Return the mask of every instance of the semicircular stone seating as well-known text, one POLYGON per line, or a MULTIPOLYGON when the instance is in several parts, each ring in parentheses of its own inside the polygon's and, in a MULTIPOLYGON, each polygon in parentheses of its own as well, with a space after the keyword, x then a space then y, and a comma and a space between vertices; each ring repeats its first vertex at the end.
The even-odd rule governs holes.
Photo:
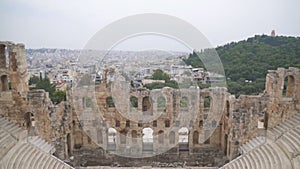
POLYGON ((269 130, 267 137, 257 137, 253 138, 244 144, 240 147, 242 155, 233 160, 221 167, 221 169, 300 169, 300 113, 296 113, 294 116, 288 119, 284 122, 269 130))
POLYGON ((51 154, 56 150, 52 146, 42 139, 36 136, 34 137, 24 137, 24 130, 15 125, 11 122, 6 120, 2 117, 0 117, 0 168, 3 169, 49 169, 71 169, 72 167, 51 154))

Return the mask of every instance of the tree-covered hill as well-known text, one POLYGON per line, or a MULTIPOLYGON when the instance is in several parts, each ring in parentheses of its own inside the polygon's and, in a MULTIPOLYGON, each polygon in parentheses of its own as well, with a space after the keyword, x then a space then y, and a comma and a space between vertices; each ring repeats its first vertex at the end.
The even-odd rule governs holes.
MULTIPOLYGON (((288 68, 289 67, 296 67, 300 68, 300 37, 290 37, 278 36, 274 37, 263 35, 255 35, 257 36, 242 41, 230 43, 216 48, 216 50, 223 64, 225 71, 229 92, 236 95, 245 94, 257 94, 263 91, 264 89, 265 78, 268 70, 274 70, 280 67, 288 68)), ((198 56, 195 53, 190 55, 188 59, 184 60, 187 64, 197 67, 202 66, 202 64, 198 56)), ((205 50, 197 54, 200 55, 205 54, 205 50)))

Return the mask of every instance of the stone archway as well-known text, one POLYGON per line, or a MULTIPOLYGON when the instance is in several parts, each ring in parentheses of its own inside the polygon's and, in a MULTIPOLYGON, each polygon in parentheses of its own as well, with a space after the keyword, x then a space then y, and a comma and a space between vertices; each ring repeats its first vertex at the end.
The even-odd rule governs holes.
POLYGON ((1 91, 3 92, 4 91, 8 91, 9 89, 8 83, 8 79, 7 75, 2 75, 1 78, 1 91))
POLYGON ((293 97, 295 90, 295 80, 294 76, 290 75, 286 76, 283 83, 282 94, 285 97, 293 97))

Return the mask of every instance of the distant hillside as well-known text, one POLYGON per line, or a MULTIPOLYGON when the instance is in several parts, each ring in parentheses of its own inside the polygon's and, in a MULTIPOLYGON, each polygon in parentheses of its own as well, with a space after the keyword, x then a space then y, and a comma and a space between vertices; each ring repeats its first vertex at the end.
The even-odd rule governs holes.
MULTIPOLYGON (((256 35, 256 36, 243 41, 237 42, 233 42, 216 48, 225 70, 229 92, 237 95, 244 94, 257 94, 263 91, 264 89, 265 78, 268 70, 273 70, 279 67, 296 67, 300 68, 300 37, 288 37, 280 36, 272 37, 264 35, 256 35), (251 80, 253 83, 246 83, 245 80, 251 80)), ((191 65, 194 67, 198 67, 203 65, 197 55, 195 53, 190 55, 188 59, 184 60, 186 64, 191 65)), ((205 51, 201 51, 200 55, 205 55, 205 51)))

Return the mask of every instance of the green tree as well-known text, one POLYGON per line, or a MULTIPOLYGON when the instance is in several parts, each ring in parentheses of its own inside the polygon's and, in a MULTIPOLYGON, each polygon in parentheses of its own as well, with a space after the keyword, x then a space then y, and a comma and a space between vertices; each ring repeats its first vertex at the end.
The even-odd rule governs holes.
POLYGON ((36 84, 40 81, 39 77, 35 76, 31 76, 33 77, 30 77, 29 81, 29 85, 36 84))
POLYGON ((164 80, 167 81, 165 82, 170 81, 170 76, 166 73, 161 70, 162 69, 158 69, 154 72, 156 73, 153 73, 152 78, 154 80, 164 80))
POLYGON ((57 90, 54 92, 53 93, 51 97, 52 102, 55 104, 57 104, 61 102, 62 101, 66 101, 66 91, 57 90))
POLYGON ((43 89, 50 94, 49 95, 49 96, 51 100, 54 104, 58 104, 62 101, 65 101, 66 99, 66 91, 62 91, 56 90, 55 85, 54 85, 50 83, 50 79, 46 77, 47 78, 41 79, 39 79, 33 78, 31 82, 34 84, 35 82, 36 84, 37 85, 33 88, 31 88, 31 90, 36 89, 43 89))
MULTIPOLYGON (((242 41, 229 43, 225 45, 217 47, 216 50, 223 64, 226 76, 229 80, 227 82, 229 92, 238 96, 242 94, 257 94, 263 91, 264 89, 265 78, 268 70, 273 70, 282 67, 286 68, 291 67, 296 67, 300 68, 300 37, 288 37, 280 36, 272 37, 264 35, 257 35, 242 41), (253 83, 245 83, 245 80, 251 80, 253 83)), ((187 59, 182 59, 185 63, 194 67, 201 67, 202 63, 200 58, 205 59, 205 56, 209 55, 210 50, 205 49, 199 52, 192 52, 187 59)), ((212 65, 208 60, 208 65, 212 65)))

